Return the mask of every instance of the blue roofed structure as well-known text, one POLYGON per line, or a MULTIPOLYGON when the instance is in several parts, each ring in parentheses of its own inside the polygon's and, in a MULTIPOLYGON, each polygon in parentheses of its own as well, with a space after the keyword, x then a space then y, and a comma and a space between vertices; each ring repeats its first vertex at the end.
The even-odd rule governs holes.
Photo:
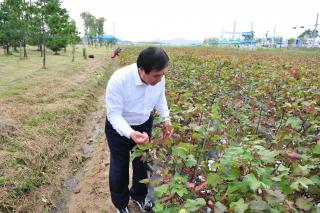
POLYGON ((115 37, 112 35, 102 35, 104 36, 100 37, 101 40, 106 41, 113 41, 117 40, 116 37, 115 37))
POLYGON ((250 32, 242 32, 242 34, 241 35, 245 37, 248 36, 253 36, 254 35, 252 31, 250 32))

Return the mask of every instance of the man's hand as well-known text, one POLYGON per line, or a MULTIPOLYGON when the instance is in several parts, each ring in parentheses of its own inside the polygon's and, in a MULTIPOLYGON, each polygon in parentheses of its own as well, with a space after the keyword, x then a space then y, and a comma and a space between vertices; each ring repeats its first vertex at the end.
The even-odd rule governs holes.
POLYGON ((169 128, 171 124, 170 120, 166 120, 168 121, 164 121, 163 124, 162 130, 163 134, 163 139, 167 139, 171 137, 173 132, 173 131, 169 129, 169 128))
POLYGON ((131 133, 130 138, 137 144, 144 144, 148 142, 149 141, 149 137, 147 133, 145 132, 142 133, 138 131, 135 131, 131 133))

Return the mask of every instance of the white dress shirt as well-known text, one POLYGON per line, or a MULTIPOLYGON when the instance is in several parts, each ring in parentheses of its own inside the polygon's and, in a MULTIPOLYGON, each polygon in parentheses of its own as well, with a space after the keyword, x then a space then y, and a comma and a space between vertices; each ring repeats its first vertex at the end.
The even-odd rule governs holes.
POLYGON ((118 70, 113 74, 109 80, 106 90, 106 100, 107 118, 113 127, 121 136, 125 136, 130 139, 130 134, 135 131, 129 126, 142 124, 148 120, 153 109, 155 108, 163 120, 169 120, 169 112, 165 95, 165 81, 164 76, 160 82, 153 86, 146 84, 141 80, 136 63, 134 63, 118 70))

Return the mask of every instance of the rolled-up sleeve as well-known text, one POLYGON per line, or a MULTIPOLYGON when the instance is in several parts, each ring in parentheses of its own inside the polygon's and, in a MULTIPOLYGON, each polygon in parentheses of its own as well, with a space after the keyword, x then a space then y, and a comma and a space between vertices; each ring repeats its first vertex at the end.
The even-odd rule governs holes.
POLYGON ((111 78, 108 83, 106 90, 106 103, 107 117, 112 126, 119 134, 119 135, 127 137, 129 139, 132 132, 134 132, 134 131, 126 121, 123 117, 122 115, 124 104, 123 84, 119 78, 111 78))

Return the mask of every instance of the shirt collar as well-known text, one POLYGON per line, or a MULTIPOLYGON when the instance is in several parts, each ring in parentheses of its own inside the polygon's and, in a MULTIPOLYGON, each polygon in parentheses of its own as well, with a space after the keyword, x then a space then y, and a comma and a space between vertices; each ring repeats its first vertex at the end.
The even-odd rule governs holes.
POLYGON ((136 66, 136 69, 134 69, 134 75, 135 85, 138 86, 145 85, 145 84, 141 79, 138 72, 138 68, 136 66))

